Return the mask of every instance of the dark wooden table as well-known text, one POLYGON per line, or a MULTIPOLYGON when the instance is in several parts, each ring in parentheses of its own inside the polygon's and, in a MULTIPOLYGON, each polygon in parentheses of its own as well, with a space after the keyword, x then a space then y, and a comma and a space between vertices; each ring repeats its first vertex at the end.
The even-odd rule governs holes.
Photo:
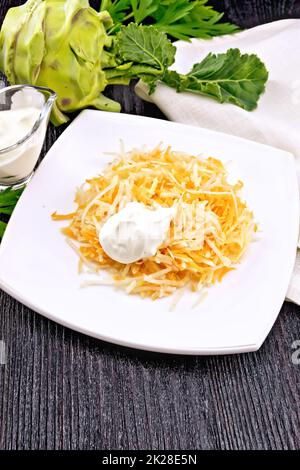
MULTIPOLYGON (((300 366, 292 363, 292 343, 300 337, 300 308, 286 302, 271 333, 259 352, 250 354, 222 357, 194 357, 172 356, 146 353, 115 346, 79 334, 45 319, 1 292, 0 297, 0 339, 5 340, 7 347, 7 365, 0 368, 0 449, 7 449, 261 449, 300 449, 300 412, 299 408, 300 366)), ((225 0, 211 2, 242 27, 248 27, 280 18, 300 16, 300 1, 287 0, 275 1, 252 0, 236 1, 225 0)), ((124 112, 162 117, 158 110, 141 102, 129 88, 118 87, 112 95, 122 102, 124 112)), ((45 149, 49 149, 62 130, 50 128, 45 149)), ((0 24, 8 7, 24 2, 2 0, 0 7, 0 24)))

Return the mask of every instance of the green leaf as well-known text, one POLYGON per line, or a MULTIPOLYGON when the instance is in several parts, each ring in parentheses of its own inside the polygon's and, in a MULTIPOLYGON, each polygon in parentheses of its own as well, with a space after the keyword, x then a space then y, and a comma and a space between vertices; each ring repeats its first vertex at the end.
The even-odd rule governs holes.
POLYGON ((187 17, 190 12, 195 8, 196 2, 192 2, 189 0, 178 0, 174 2, 173 0, 167 0, 169 1, 162 2, 156 13, 154 17, 157 23, 158 24, 167 26, 173 24, 174 24, 187 17))
POLYGON ((180 23, 167 25, 159 23, 156 23, 155 26, 157 29, 166 33, 170 36, 176 39, 189 41, 191 37, 192 38, 210 39, 214 36, 217 36, 227 34, 231 34, 239 30, 233 25, 226 23, 219 24, 214 27, 213 25, 209 25, 205 22, 195 21, 190 21, 187 23, 184 22, 180 23))
POLYGON ((108 84, 127 84, 133 79, 141 79, 148 84, 151 92, 153 92, 158 80, 162 80, 167 71, 168 67, 173 64, 175 57, 176 47, 170 42, 165 34, 157 30, 152 26, 144 26, 131 23, 127 27, 123 26, 118 34, 115 43, 116 59, 118 66, 105 69, 106 80, 108 84))
POLYGON ((209 54, 199 63, 194 65, 191 71, 186 75, 181 75, 176 72, 168 72, 164 77, 164 82, 178 91, 188 91, 201 94, 212 98, 222 103, 232 103, 248 111, 255 109, 259 98, 265 88, 265 84, 268 78, 268 72, 263 62, 254 54, 243 54, 237 49, 229 49, 226 53, 218 54, 209 54))
POLYGON ((0 214, 9 215, 11 215, 14 209, 14 206, 9 206, 11 207, 0 207, 0 214))
POLYGON ((0 221, 0 239, 2 239, 6 228, 7 224, 2 221, 0 221))
POLYGON ((233 24, 220 22, 224 14, 214 10, 212 6, 207 5, 208 0, 102 0, 100 10, 108 10, 114 21, 115 25, 110 31, 112 34, 120 29, 121 24, 126 25, 130 21, 134 20, 137 24, 151 24, 161 31, 166 33, 173 38, 187 40, 191 37, 195 37, 207 39, 217 35, 230 34, 240 29, 233 24))
POLYGON ((160 0, 131 0, 131 5, 135 22, 138 24, 142 23, 146 18, 150 16, 157 10, 159 3, 160 0))
MULTIPOLYGON (((5 191, 0 192, 0 214, 9 215, 11 215, 24 189, 24 187, 17 190, 9 189, 3 190, 5 191)), ((6 223, 1 220, 0 221, 0 239, 2 238, 7 225, 6 223)))
POLYGON ((190 37, 194 37, 208 39, 215 36, 237 32, 239 28, 235 25, 228 23, 221 23, 220 21, 224 14, 215 11, 212 6, 207 5, 207 0, 162 0, 160 7, 154 15, 156 21, 155 26, 160 30, 166 33, 176 39, 180 39, 189 40, 190 37))
POLYGON ((19 189, 17 190, 13 190, 9 188, 0 193, 0 208, 11 206, 15 206, 22 193, 24 188, 19 189))
POLYGON ((152 26, 138 26, 132 23, 126 27, 123 27, 117 36, 117 48, 119 57, 122 63, 125 62, 131 62, 152 67, 160 71, 162 75, 163 75, 168 67, 173 64, 175 56, 176 49, 168 39, 166 35, 159 32, 152 26))
POLYGON ((116 1, 108 0, 102 0, 100 7, 100 11, 104 11, 105 10, 109 12, 115 24, 116 23, 122 23, 125 21, 129 8, 130 10, 131 4, 131 0, 120 0, 116 1))

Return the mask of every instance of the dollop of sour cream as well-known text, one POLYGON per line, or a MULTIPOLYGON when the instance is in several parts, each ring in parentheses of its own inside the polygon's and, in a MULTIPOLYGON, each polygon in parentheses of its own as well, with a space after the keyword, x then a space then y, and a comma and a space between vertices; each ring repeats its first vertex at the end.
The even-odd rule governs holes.
POLYGON ((166 240, 171 221, 175 214, 175 208, 165 208, 161 207, 154 210, 149 209, 141 203, 135 202, 130 202, 122 210, 107 219, 99 232, 99 240, 102 247, 106 254, 114 260, 124 264, 132 263, 155 255, 160 245, 166 240))
POLYGON ((8 147, 15 144, 21 140, 30 133, 40 114, 40 109, 33 107, 29 107, 25 108, 6 110, 0 112, 0 150, 8 147))

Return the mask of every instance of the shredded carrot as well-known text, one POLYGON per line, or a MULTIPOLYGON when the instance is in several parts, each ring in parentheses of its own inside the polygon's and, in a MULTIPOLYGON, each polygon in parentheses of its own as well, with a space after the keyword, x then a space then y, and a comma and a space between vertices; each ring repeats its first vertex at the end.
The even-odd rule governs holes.
MULTIPOLYGON (((78 253, 81 265, 85 264, 96 272, 100 269, 108 270, 112 274, 115 285, 123 289, 129 294, 134 294, 155 299, 173 294, 177 290, 187 286, 193 291, 198 291, 222 279, 225 274, 235 268, 248 246, 257 228, 251 212, 239 194, 243 185, 240 181, 233 185, 228 183, 226 169, 221 161, 215 158, 201 158, 158 146, 151 151, 133 150, 127 153, 123 152, 99 175, 86 181, 77 192, 75 199, 77 210, 71 214, 59 215, 55 212, 51 217, 55 220, 71 220, 69 226, 63 229, 63 233, 72 241, 72 246, 78 253), (99 242, 99 231, 107 219, 133 200, 142 203, 149 208, 155 208, 159 206, 176 208, 176 214, 171 224, 168 239, 158 250, 154 256, 126 265, 116 262, 106 255, 99 242)), ((100 281, 90 285, 101 285, 100 281)))
POLYGON ((57 214, 56 210, 52 215, 52 219, 56 221, 65 220, 69 220, 73 219, 76 214, 76 212, 67 214, 57 214))

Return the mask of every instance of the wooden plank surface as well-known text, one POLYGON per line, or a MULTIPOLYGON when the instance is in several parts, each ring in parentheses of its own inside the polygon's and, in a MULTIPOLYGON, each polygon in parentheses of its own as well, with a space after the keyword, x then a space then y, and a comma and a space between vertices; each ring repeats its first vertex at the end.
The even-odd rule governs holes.
MULTIPOLYGON (((71 331, 41 317, 2 292, 0 296, 0 339, 5 340, 7 348, 7 365, 0 367, 0 449, 300 449, 299 422, 300 365, 292 363, 293 342, 300 338, 300 308, 290 303, 285 303, 274 328, 260 351, 252 354, 222 357, 183 357, 145 353, 111 345, 71 331)), ((242 1, 225 0, 211 2, 226 12, 226 17, 246 27, 280 18, 300 16, 300 2, 289 0, 272 2, 268 0, 242 1)), ((163 117, 157 109, 140 101, 128 87, 117 87, 110 95, 122 102, 124 112, 163 117)), ((24 3, 20 1, 1 0, 0 23, 9 7, 24 3)), ((48 133, 45 151, 50 147, 62 130, 51 128, 48 133)))

